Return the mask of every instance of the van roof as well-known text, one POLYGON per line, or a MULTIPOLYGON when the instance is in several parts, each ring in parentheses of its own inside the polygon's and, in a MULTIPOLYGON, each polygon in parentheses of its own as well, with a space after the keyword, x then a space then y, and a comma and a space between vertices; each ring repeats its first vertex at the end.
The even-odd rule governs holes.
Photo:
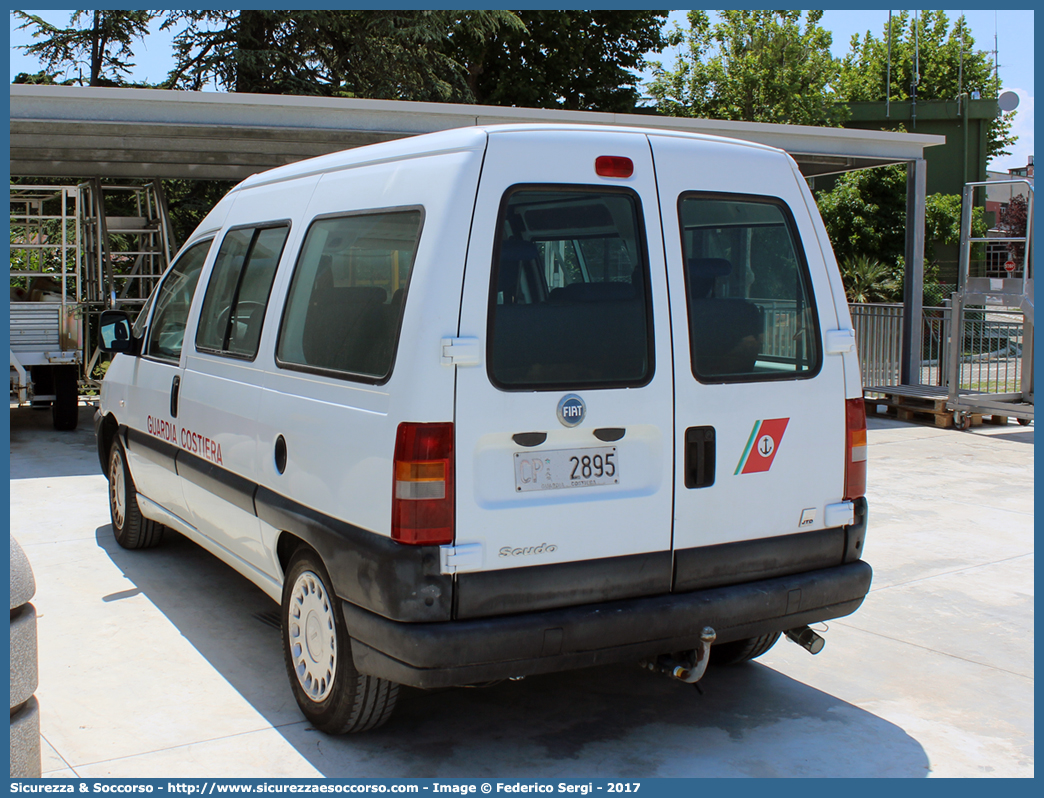
POLYGON ((666 137, 729 144, 733 146, 782 153, 778 148, 748 141, 716 136, 655 128, 574 124, 506 124, 466 127, 407 137, 328 154, 286 165, 252 175, 236 186, 232 191, 360 166, 454 152, 477 151, 483 149, 488 135, 519 132, 571 132, 593 136, 608 133, 666 137))

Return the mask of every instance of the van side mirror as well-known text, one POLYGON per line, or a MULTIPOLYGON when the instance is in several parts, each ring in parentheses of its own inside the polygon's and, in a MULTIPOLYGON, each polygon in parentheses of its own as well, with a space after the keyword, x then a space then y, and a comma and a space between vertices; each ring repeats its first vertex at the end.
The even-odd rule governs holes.
POLYGON ((133 336, 131 320, 126 312, 118 310, 107 310, 102 312, 100 320, 100 347, 103 352, 110 353, 124 353, 135 355, 140 353, 140 341, 133 336))

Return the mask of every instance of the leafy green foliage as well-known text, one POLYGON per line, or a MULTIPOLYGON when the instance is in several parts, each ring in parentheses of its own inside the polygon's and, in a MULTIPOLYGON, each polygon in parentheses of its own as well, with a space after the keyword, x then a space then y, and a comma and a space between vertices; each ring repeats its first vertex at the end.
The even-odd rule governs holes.
MULTIPOLYGON (((840 177, 831 191, 816 192, 816 200, 844 278, 846 265, 865 259, 878 262, 889 271, 897 296, 901 295, 904 280, 906 204, 905 169, 898 165, 848 173, 840 177)), ((924 282, 926 286, 938 279, 939 267, 936 257, 936 246, 954 246, 959 243, 961 223, 961 196, 955 195, 933 194, 926 197, 924 282)), ((974 207, 971 229, 975 237, 985 237, 986 227, 982 207, 974 207)))
POLYGON ((18 30, 31 29, 32 37, 41 40, 21 47, 27 52, 39 58, 45 69, 36 76, 26 76, 25 83, 63 82, 56 79, 58 72, 66 73, 73 68, 79 68, 78 83, 93 86, 120 86, 124 75, 130 74, 133 42, 147 35, 149 23, 159 12, 140 10, 113 10, 73 11, 68 28, 60 28, 33 14, 17 10, 12 13, 23 21, 18 30), (87 27, 78 27, 82 18, 87 23, 87 27), (87 68, 88 78, 84 80, 83 67, 87 68))
POLYGON ((449 11, 445 10, 291 11, 173 11, 163 23, 166 28, 188 23, 175 39, 176 66, 166 83, 170 87, 197 90, 210 83, 229 91, 511 105, 632 112, 639 98, 638 78, 628 70, 644 68, 643 53, 666 46, 661 30, 667 12, 625 11, 449 11))
POLYGON ((893 275, 893 271, 888 265, 866 255, 859 255, 847 258, 839 264, 848 302, 853 303, 895 302, 901 297, 901 287, 893 275))
POLYGON ((819 25, 822 11, 730 10, 717 12, 722 20, 712 25, 706 11, 688 12, 689 31, 676 28, 671 37, 671 44, 684 44, 687 49, 678 58, 673 71, 655 63, 649 93, 655 98, 657 110, 665 115, 809 125, 839 125, 845 114, 831 87, 838 75, 839 63, 830 55, 831 34, 819 25))
POLYGON ((902 263, 905 249, 906 185, 906 174, 903 166, 889 166, 846 173, 838 178, 833 189, 828 192, 816 192, 817 203, 838 261, 843 262, 860 256, 871 257, 894 269, 902 263))
MULTIPOLYGON (((960 241, 961 225, 962 199, 960 195, 933 194, 926 197, 925 237, 926 259, 931 262, 935 260, 934 245, 958 246, 960 241)), ((984 215, 984 209, 980 206, 972 206, 972 237, 986 237, 987 227, 984 215)))
POLYGON ((35 85, 74 85, 77 81, 72 78, 68 78, 62 81, 58 81, 55 75, 44 70, 34 73, 17 73, 12 81, 12 84, 35 85))
POLYGON ((173 236, 178 245, 186 241, 188 237, 198 225, 228 191, 235 185, 235 181, 213 180, 209 181, 174 179, 163 180, 163 184, 172 228, 173 236))
POLYGON ((467 83, 475 102, 483 104, 614 112, 633 112, 640 98, 637 75, 645 66, 644 53, 661 51, 667 44, 662 32, 667 11, 580 10, 515 11, 524 27, 503 25, 487 36, 451 36, 446 39, 446 53, 467 69, 467 83))
MULTIPOLYGON (((975 41, 964 17, 959 17, 952 25, 944 11, 923 11, 916 21, 904 10, 891 18, 891 73, 889 82, 888 65, 889 28, 887 22, 879 40, 868 31, 863 35, 852 36, 850 50, 843 60, 837 82, 838 93, 846 101, 908 101, 913 94, 916 61, 916 97, 925 100, 956 100, 962 93, 979 92, 982 98, 997 98, 1000 86, 988 53, 975 50, 975 41)), ((987 157, 1010 154, 1003 149, 1016 141, 1010 134, 1012 112, 993 121, 988 134, 987 157)))
POLYGON ((470 101, 466 67, 445 52, 445 44, 452 36, 465 41, 485 39, 503 28, 520 29, 522 25, 515 14, 505 11, 286 11, 230 10, 173 12, 164 23, 165 28, 187 23, 187 28, 175 37, 176 66, 167 80, 168 87, 197 90, 212 82, 226 91, 280 94, 303 94, 425 101, 470 101))

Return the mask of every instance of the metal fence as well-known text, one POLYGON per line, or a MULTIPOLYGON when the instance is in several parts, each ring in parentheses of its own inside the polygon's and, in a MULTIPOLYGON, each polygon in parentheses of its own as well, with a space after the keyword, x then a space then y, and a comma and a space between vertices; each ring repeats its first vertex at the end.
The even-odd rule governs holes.
POLYGON ((850 307, 855 332, 863 385, 868 386, 898 385, 900 381, 901 349, 903 329, 903 305, 857 304, 850 307))
MULTIPOLYGON (((1023 314, 1017 311, 996 311, 967 309, 960 337, 960 389, 994 393, 1017 392, 1021 390, 1023 333, 1023 314)), ((864 386, 891 386, 900 384, 901 345, 904 320, 903 305, 853 304, 850 308, 854 326, 864 386)), ((919 381, 922 385, 944 386, 948 384, 947 342, 950 337, 951 314, 948 307, 923 308, 922 348, 919 381)))

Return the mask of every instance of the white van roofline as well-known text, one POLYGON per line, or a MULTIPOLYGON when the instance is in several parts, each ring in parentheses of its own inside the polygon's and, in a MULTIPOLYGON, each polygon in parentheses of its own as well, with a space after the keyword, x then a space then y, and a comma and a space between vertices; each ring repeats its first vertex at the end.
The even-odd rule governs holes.
POLYGON ((602 125, 539 123, 513 123, 456 128, 358 147, 289 164, 252 175, 233 188, 232 192, 304 177, 368 165, 406 160, 412 158, 480 150, 484 147, 487 135, 526 132, 571 132, 587 134, 611 133, 686 139, 695 141, 730 145, 786 155, 785 151, 768 145, 720 136, 652 128, 602 125))

